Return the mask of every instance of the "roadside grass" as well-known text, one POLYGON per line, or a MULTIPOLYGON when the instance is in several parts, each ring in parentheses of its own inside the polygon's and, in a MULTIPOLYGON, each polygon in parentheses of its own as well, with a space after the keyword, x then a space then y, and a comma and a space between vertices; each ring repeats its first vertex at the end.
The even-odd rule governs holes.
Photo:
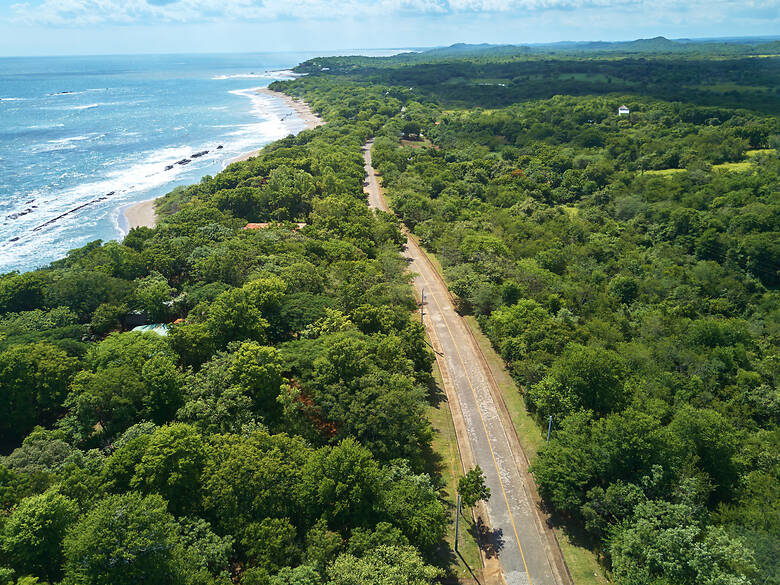
POLYGON ((432 451, 429 463, 433 475, 440 480, 443 487, 439 496, 444 500, 448 512, 449 522, 446 537, 446 546, 440 550, 440 564, 461 584, 477 584, 469 569, 480 577, 482 566, 481 556, 475 536, 476 532, 472 514, 461 509, 460 525, 459 550, 468 565, 454 552, 456 501, 457 493, 456 488, 458 480, 463 474, 450 407, 443 390, 442 378, 437 364, 434 364, 434 384, 431 403, 428 408, 427 414, 433 428, 432 451))
MULTIPOLYGON (((542 432, 527 410, 522 394, 486 335, 482 332, 474 316, 466 315, 464 319, 474 336, 485 357, 504 400, 524 451, 529 460, 533 462, 538 451, 545 442, 542 432)), ((605 585, 609 583, 594 551, 578 544, 577 534, 568 534, 565 526, 561 526, 556 532, 563 556, 575 585, 605 585)), ((425 251, 428 257, 439 275, 446 281, 440 261, 435 254, 425 251)), ((434 374, 438 387, 442 387, 441 377, 438 369, 435 365, 434 374)), ((448 539, 449 543, 454 535, 454 523, 448 539)), ((443 449, 439 446, 433 449, 438 453, 443 449)), ((447 409, 449 425, 453 425, 447 409)), ((430 413, 430 419, 433 423, 435 415, 430 413)), ((411 234, 409 235, 419 243, 418 238, 411 234)), ((462 551, 466 548, 461 539, 462 551)), ((458 473, 462 473, 458 467, 458 473)))
POLYGON ((470 315, 464 317, 486 359, 504 399, 526 456, 532 461, 543 444, 545 439, 539 427, 528 412, 523 396, 516 384, 505 367, 502 359, 493 348, 491 342, 481 330, 475 317, 470 315))
MULTIPOLYGON (((538 451, 545 442, 545 438, 541 430, 527 410, 523 396, 515 382, 507 370, 503 361, 494 349, 489 339, 481 330, 475 317, 467 314, 464 318, 485 357, 504 400, 526 456, 533 462, 538 451)), ((589 549, 576 543, 576 535, 568 535, 565 527, 560 527, 556 532, 565 561, 576 585, 605 585, 609 582, 606 578, 595 553, 589 549)), ((437 255, 426 252, 438 273, 443 277, 443 271, 437 255)))
MULTIPOLYGON (((488 363, 504 400, 524 451, 532 463, 545 441, 544 431, 540 429, 527 410, 524 399, 517 385, 506 369, 502 360, 492 346, 491 342, 481 330, 475 318, 469 315, 465 319, 488 363)), ((560 527, 556 532, 563 555, 575 585, 604 585, 608 582, 594 552, 576 543, 576 539, 568 534, 565 527, 560 527)))

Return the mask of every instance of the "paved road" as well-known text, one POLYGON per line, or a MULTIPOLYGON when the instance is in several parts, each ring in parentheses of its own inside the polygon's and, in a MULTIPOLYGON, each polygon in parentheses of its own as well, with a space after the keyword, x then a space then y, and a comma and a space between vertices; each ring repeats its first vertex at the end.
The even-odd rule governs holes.
MULTIPOLYGON (((409 238, 405 253, 411 261, 410 270, 418 275, 414 281, 415 288, 425 293, 425 309, 429 318, 429 335, 437 338, 462 411, 474 461, 482 468, 491 491, 491 497, 486 507, 504 579, 508 585, 556 585, 562 582, 548 557, 549 544, 540 526, 540 520, 512 451, 495 403, 489 389, 487 376, 478 356, 478 352, 462 318, 455 311, 446 288, 417 244, 409 238)), ((370 142, 366 146, 365 159, 368 202, 371 208, 389 211, 381 192, 371 161, 370 142)))

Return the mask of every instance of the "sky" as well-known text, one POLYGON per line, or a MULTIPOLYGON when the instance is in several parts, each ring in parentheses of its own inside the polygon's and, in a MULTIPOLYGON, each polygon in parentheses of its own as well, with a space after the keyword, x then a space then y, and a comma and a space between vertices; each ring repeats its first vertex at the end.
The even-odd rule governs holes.
POLYGON ((356 49, 438 46, 459 42, 524 44, 570 40, 627 40, 652 37, 687 38, 776 35, 780 32, 780 0, 475 0, 25 0, 0 0, 0 56, 144 53, 192 53, 294 51, 333 51, 356 49))

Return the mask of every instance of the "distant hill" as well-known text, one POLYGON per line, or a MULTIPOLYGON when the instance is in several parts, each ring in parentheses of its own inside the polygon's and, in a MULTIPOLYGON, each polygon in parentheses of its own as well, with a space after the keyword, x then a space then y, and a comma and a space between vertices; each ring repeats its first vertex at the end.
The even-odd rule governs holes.
POLYGON ((671 39, 661 36, 651 38, 626 41, 567 41, 537 44, 492 44, 486 43, 476 44, 458 43, 445 47, 438 47, 423 51, 417 56, 432 57, 455 57, 492 55, 504 56, 539 53, 602 53, 606 52, 625 53, 708 53, 729 55, 750 54, 775 54, 780 52, 780 40, 770 40, 765 37, 757 38, 699 39, 671 39))

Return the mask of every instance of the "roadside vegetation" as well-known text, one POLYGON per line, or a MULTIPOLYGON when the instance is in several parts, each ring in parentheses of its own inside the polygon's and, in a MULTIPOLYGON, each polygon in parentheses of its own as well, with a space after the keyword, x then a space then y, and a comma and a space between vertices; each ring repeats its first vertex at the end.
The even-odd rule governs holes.
MULTIPOLYGON (((404 240, 395 216, 370 212, 364 202, 362 145, 374 135, 374 160, 395 213, 438 260, 461 311, 480 326, 523 394, 508 402, 528 451, 540 494, 571 546, 592 551, 611 580, 628 585, 780 584, 779 353, 780 182, 777 57, 693 55, 524 56, 497 52, 437 52, 396 59, 321 58, 300 66, 311 75, 273 87, 308 100, 328 124, 276 142, 251 159, 163 198, 158 227, 133 229, 123 242, 94 242, 41 270, 0 278, 0 584, 118 585, 133 583, 278 585, 429 584, 464 572, 448 551, 458 467, 451 465, 452 436, 433 384, 433 364, 399 251, 404 240), (129 331, 137 319, 170 324, 167 336, 129 331), (675 80, 695 72, 691 84, 718 84, 720 91, 687 88, 675 80), (549 446, 542 441, 549 415, 554 422, 549 446), (248 222, 270 222, 266 229, 243 229, 248 222)), ((472 543, 463 546, 470 563, 478 557, 472 543)))

